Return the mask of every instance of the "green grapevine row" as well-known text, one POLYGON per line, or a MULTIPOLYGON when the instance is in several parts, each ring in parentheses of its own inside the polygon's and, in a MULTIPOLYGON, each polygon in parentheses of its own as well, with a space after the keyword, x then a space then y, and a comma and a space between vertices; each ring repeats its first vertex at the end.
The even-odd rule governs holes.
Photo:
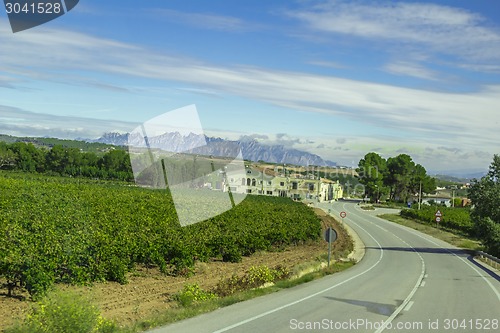
MULTIPOLYGON (((126 283, 126 274, 138 264, 158 267, 167 274, 180 274, 189 272, 196 260, 205 261, 211 258, 221 258, 226 261, 236 261, 259 250, 270 250, 319 238, 321 229, 319 220, 310 208, 285 198, 250 196, 232 210, 206 221, 182 228, 177 220, 174 205, 167 191, 139 188, 126 183, 116 183, 5 172, 0 172, 0 281, 4 281, 10 294, 15 288, 26 288, 32 295, 42 293, 53 283, 87 283, 106 280, 126 283)), ((211 202, 200 202, 200 207, 207 206, 211 202)))
POLYGON ((471 221, 469 208, 449 208, 442 206, 426 206, 424 205, 421 210, 409 209, 403 209, 400 214, 403 217, 416 219, 428 224, 436 225, 435 218, 435 214, 438 209, 441 211, 442 215, 440 225, 445 228, 459 231, 468 235, 473 235, 474 231, 474 226, 472 221, 471 221))

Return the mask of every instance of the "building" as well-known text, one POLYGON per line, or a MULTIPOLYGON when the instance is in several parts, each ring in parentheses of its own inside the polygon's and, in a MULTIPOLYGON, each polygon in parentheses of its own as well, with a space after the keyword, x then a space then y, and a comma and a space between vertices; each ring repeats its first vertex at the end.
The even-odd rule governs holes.
POLYGON ((233 193, 288 197, 294 200, 313 200, 321 202, 337 200, 343 196, 343 189, 338 181, 335 182, 324 178, 320 178, 295 173, 291 175, 277 174, 275 170, 254 168, 247 165, 245 171, 245 175, 236 175, 228 179, 229 187, 233 193))

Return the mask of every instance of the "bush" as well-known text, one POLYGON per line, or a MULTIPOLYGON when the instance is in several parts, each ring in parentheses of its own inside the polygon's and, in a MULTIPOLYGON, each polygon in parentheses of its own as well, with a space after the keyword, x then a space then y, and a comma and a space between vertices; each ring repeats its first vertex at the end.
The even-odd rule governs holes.
POLYGON ((494 222, 494 221, 487 217, 487 218, 478 219, 475 226, 477 235, 481 238, 486 248, 486 252, 494 256, 500 257, 500 224, 494 222))
POLYGON ((471 220, 470 216, 470 212, 468 208, 455 208, 422 206, 421 210, 411 209, 403 209, 400 214, 402 217, 415 219, 427 224, 434 225, 436 224, 435 219, 435 213, 438 208, 442 214, 442 219, 439 226, 449 229, 458 231, 470 235, 474 235, 474 225, 471 220))
POLYGON ((260 287, 268 283, 272 283, 290 277, 291 273, 285 266, 279 265, 272 269, 264 265, 262 266, 253 266, 241 277, 234 275, 227 279, 221 280, 214 289, 214 293, 221 297, 224 297, 235 293, 239 291, 260 287))
POLYGON ((74 293, 66 292, 55 292, 48 295, 35 305, 25 319, 23 323, 7 330, 6 333, 44 333, 48 332, 53 333, 111 333, 117 330, 115 324, 101 317, 98 309, 86 298, 74 293))
POLYGON ((183 287, 182 291, 176 294, 174 298, 179 304, 185 307, 190 305, 196 302, 205 301, 211 299, 218 298, 215 294, 204 290, 196 283, 192 284, 188 284, 183 287))

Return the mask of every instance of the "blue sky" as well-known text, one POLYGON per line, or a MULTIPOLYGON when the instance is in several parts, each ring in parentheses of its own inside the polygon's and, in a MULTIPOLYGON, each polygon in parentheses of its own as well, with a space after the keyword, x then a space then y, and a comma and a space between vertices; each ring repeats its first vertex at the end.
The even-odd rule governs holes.
POLYGON ((81 0, 76 8, 60 18, 39 27, 13 34, 4 11, 0 15, 0 134, 93 138, 110 131, 128 132, 144 121, 171 110, 192 104, 196 105, 206 134, 230 139, 251 136, 265 143, 277 143, 311 152, 344 165, 353 166, 370 150, 387 157, 406 152, 429 170, 436 172, 486 169, 500 145, 500 3, 496 1, 294 1, 156 1, 111 1, 81 0))

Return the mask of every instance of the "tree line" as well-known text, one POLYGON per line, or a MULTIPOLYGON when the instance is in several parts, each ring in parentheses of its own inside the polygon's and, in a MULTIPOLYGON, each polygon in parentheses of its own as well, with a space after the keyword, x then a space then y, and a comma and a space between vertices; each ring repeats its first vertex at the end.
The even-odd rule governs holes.
POLYGON ((111 149, 105 153, 99 154, 92 152, 84 152, 77 148, 70 148, 59 145, 55 145, 51 148, 43 147, 37 147, 31 143, 17 142, 11 144, 0 142, 0 169, 14 170, 27 172, 31 172, 55 174, 63 176, 82 177, 105 179, 111 179, 129 181, 133 180, 133 175, 128 152, 121 149, 111 149))
POLYGON ((426 169, 421 165, 415 163, 409 155, 403 154, 385 159, 376 153, 370 152, 359 161, 357 171, 360 183, 365 186, 365 194, 372 202, 377 202, 383 197, 388 197, 388 200, 406 202, 413 196, 418 193, 430 193, 435 192, 436 188, 435 179, 427 174, 426 169))
POLYGON ((486 175, 480 179, 474 179, 469 190, 468 196, 471 200, 473 205, 471 212, 471 219, 473 220, 476 234, 483 243, 487 252, 500 258, 500 155, 494 155, 493 160, 486 175))

